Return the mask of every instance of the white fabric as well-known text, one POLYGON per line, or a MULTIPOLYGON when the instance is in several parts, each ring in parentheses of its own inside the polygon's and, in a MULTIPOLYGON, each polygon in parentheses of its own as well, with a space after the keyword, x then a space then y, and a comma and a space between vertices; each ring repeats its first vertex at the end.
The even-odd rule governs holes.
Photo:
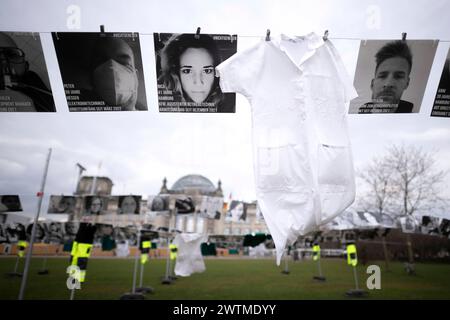
POLYGON ((116 255, 116 256, 121 257, 127 257, 129 254, 130 253, 129 246, 128 242, 125 241, 124 243, 118 243, 116 246, 116 251, 115 249, 116 255))
POLYGON ((177 257, 174 271, 177 276, 181 276, 185 277, 189 276, 193 273, 200 273, 206 270, 206 269, 201 251, 201 243, 207 242, 208 238, 207 235, 195 233, 183 233, 181 234, 177 234, 173 242, 178 248, 177 253, 177 257))
POLYGON ((254 247, 249 247, 249 256, 252 257, 263 257, 270 253, 270 250, 267 249, 264 243, 260 243, 260 244, 254 247))
POLYGON ((294 242, 298 237, 316 229, 342 212, 354 201, 355 191, 354 172, 346 119, 347 110, 346 103, 358 96, 336 50, 330 41, 325 42, 313 32, 305 36, 292 38, 282 34, 268 42, 263 39, 255 45, 230 57, 216 68, 222 92, 237 92, 246 96, 252 107, 253 141, 253 153, 258 202, 276 246, 277 252, 277 264, 279 264, 286 244, 294 242))

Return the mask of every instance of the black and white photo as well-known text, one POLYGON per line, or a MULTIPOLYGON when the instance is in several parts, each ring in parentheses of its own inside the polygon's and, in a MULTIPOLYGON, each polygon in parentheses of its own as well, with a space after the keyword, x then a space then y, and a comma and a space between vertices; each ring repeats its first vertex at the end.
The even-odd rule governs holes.
POLYGON ((42 47, 39 33, 21 32, 0 32, 0 112, 55 112, 56 110, 42 47))
POLYGON ((59 64, 69 110, 74 112, 93 111, 132 111, 147 110, 147 106, 139 37, 139 33, 97 33, 53 32, 52 36, 59 64))
POLYGON ((20 200, 19 195, 0 195, 0 212, 19 212, 23 211, 20 200))
POLYGON ((202 216, 207 218, 212 219, 220 220, 222 208, 223 208, 223 197, 202 196, 201 197, 198 201, 197 206, 197 212, 201 214, 202 216))
POLYGON ((171 209, 169 209, 170 201, 170 197, 167 195, 156 195, 154 196, 149 196, 148 199, 148 207, 151 212, 158 212, 160 213, 167 212, 171 209))
MULTIPOLYGON (((35 242, 43 242, 47 241, 48 237, 48 233, 46 224, 42 222, 38 222, 36 226, 35 238, 35 242)), ((32 223, 28 225, 26 229, 27 237, 30 238, 31 238, 32 229, 34 224, 35 223, 32 223)))
POLYGON ((74 214, 74 212, 76 204, 76 197, 72 196, 63 196, 51 195, 48 209, 48 213, 51 214, 74 214))
POLYGON ((182 195, 179 195, 175 196, 175 207, 177 211, 177 214, 190 214, 195 212, 196 205, 192 196, 182 195))
POLYGON ((225 221, 230 222, 237 222, 237 223, 241 222, 245 222, 247 219, 247 204, 241 201, 232 201, 230 205, 230 207, 226 214, 225 219, 225 221))
POLYGON ((107 209, 108 198, 106 197, 94 196, 86 196, 84 200, 84 208, 83 215, 88 216, 97 215, 101 215, 105 213, 107 209))
POLYGON ((399 223, 400 221, 401 228, 404 233, 417 233, 418 231, 418 224, 416 220, 413 216, 409 215, 408 216, 404 216, 399 218, 399 223))
POLYGON ((166 33, 154 33, 159 108, 159 112, 182 112, 205 113, 235 113, 235 93, 222 93, 219 84, 219 79, 216 75, 215 67, 237 52, 237 35, 199 34, 184 33, 180 34, 166 33))
POLYGON ((140 214, 140 210, 141 196, 132 195, 129 195, 125 196, 119 196, 118 199, 118 213, 119 215, 124 214, 133 214, 138 215, 140 214))
POLYGON ((362 40, 360 46, 354 81, 354 85, 359 96, 350 102, 349 113, 356 114, 389 113, 419 113, 437 47, 438 42, 433 40, 362 40))
POLYGON ((450 49, 449 49, 442 72, 438 88, 432 109, 431 116, 442 117, 450 117, 450 49))

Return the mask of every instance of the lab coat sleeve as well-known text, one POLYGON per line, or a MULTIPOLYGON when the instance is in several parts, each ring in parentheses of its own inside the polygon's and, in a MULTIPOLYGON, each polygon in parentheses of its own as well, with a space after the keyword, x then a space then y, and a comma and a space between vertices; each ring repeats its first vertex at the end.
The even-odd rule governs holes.
POLYGON ((264 51, 260 43, 258 43, 243 51, 235 54, 216 67, 216 76, 220 78, 219 82, 222 92, 236 92, 245 96, 249 99, 251 98, 254 91, 254 86, 257 82, 256 80, 260 71, 263 60, 264 51))

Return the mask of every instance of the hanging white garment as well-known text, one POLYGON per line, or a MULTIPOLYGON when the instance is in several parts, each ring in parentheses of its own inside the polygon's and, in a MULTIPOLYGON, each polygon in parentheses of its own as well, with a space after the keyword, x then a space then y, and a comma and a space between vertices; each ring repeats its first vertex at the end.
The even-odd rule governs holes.
POLYGON ((220 86, 223 92, 237 92, 246 96, 252 107, 253 154, 258 203, 277 248, 277 264, 279 264, 285 247, 295 241, 298 236, 313 231, 342 212, 354 201, 355 191, 355 182, 352 158, 347 126, 347 111, 346 104, 357 95, 338 53, 330 41, 324 41, 313 32, 305 36, 293 37, 282 35, 269 41, 262 40, 255 45, 230 57, 216 68, 217 74, 220 78, 220 86))
POLYGON ((207 242, 208 236, 203 234, 193 233, 184 233, 180 234, 177 234, 172 243, 178 246, 176 262, 174 271, 177 276, 181 276, 185 277, 189 276, 193 273, 200 273, 206 270, 202 254, 201 253, 201 243, 207 242))

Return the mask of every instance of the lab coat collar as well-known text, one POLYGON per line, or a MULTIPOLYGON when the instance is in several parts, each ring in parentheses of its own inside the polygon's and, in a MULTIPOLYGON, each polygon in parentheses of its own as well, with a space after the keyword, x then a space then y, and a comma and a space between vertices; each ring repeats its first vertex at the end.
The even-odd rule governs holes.
POLYGON ((310 58, 315 54, 316 50, 320 47, 325 43, 322 38, 313 32, 312 32, 302 36, 290 36, 285 34, 281 34, 278 36, 273 38, 272 43, 282 51, 286 53, 290 60, 303 72, 303 64, 310 58), (298 62, 295 58, 295 54, 293 51, 294 48, 292 46, 288 46, 287 43, 295 43, 299 45, 302 44, 306 45, 305 52, 298 62))

